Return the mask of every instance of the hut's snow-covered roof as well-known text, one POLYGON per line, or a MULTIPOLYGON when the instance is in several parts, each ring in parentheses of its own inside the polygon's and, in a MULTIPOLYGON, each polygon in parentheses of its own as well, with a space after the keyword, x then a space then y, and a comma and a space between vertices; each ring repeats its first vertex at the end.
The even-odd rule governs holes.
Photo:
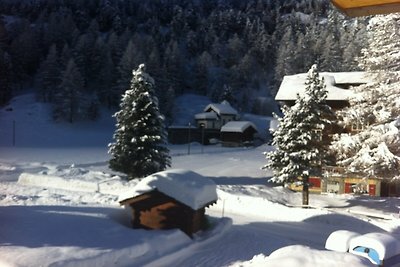
POLYGON ((214 112, 206 112, 202 113, 199 113, 195 115, 195 119, 198 120, 202 120, 206 119, 211 120, 216 120, 218 119, 218 115, 214 112))
MULTIPOLYGON (((319 77, 324 77, 326 88, 328 92, 327 100, 346 100, 350 97, 354 95, 353 91, 348 89, 344 89, 339 85, 358 85, 367 83, 372 81, 371 77, 367 73, 363 72, 321 72, 319 77)), ((302 74, 290 75, 284 77, 276 96, 274 100, 281 101, 295 100, 298 94, 303 95, 306 87, 305 84, 307 77, 307 73, 300 73, 302 74)))
POLYGON ((172 169, 170 170, 164 171, 153 174, 143 179, 131 190, 119 196, 118 202, 130 199, 151 191, 157 190, 192 208, 193 210, 197 210, 212 202, 216 201, 218 198, 216 190, 216 184, 210 179, 192 171, 179 169, 172 169))
POLYGON ((238 115, 238 114, 237 110, 232 107, 227 101, 223 101, 223 102, 219 104, 215 103, 212 103, 206 106, 204 110, 205 112, 209 112, 211 110, 215 111, 217 114, 222 115, 220 114, 231 115, 238 115))
POLYGON ((252 127, 257 131, 258 131, 257 128, 252 122, 248 121, 231 121, 227 123, 221 128, 221 132, 239 132, 243 133, 248 127, 252 127))

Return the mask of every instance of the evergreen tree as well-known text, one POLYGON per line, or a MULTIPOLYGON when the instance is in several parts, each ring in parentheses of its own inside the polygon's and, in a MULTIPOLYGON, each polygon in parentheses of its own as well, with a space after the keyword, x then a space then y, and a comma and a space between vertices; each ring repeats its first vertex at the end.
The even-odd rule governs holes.
POLYGON ((122 172, 128 175, 128 179, 144 177, 153 173, 164 170, 170 165, 170 159, 169 152, 166 146, 166 133, 164 125, 164 120, 159 111, 158 105, 158 101, 154 93, 154 81, 145 71, 145 67, 142 63, 135 72, 134 70, 130 88, 125 92, 120 105, 121 109, 115 115, 117 122, 117 128, 114 135, 115 142, 109 145, 109 152, 112 156, 110 162, 110 166, 113 170, 122 172))
POLYGON ((346 133, 340 134, 330 148, 336 153, 337 164, 350 170, 360 172, 367 176, 375 176, 389 178, 397 177, 400 170, 400 145, 399 130, 400 104, 398 100, 400 96, 399 88, 400 84, 400 14, 395 14, 383 16, 376 16, 371 19, 367 28, 368 38, 358 61, 361 68, 369 72, 369 77, 373 77, 373 81, 355 89, 356 97, 350 99, 350 106, 338 113, 345 127, 356 125, 361 126, 358 133, 351 135, 346 133))
POLYGON ((67 66, 65 71, 62 74, 61 82, 59 86, 58 91, 55 95, 55 98, 53 110, 53 115, 54 119, 59 120, 66 120, 71 123, 82 117, 81 113, 83 109, 84 105, 84 101, 82 93, 82 89, 84 85, 83 77, 81 75, 78 68, 73 59, 70 59, 67 66))
POLYGON ((0 106, 5 104, 11 99, 12 95, 12 91, 10 79, 10 72, 11 66, 9 56, 8 54, 4 52, 2 48, 0 46, 0 106))
POLYGON ((131 73, 134 66, 138 65, 141 60, 142 60, 143 56, 138 50, 137 47, 131 39, 128 43, 117 68, 118 76, 116 83, 112 91, 112 98, 116 101, 117 96, 120 96, 129 85, 129 81, 131 80, 131 73))
POLYGON ((272 182, 283 183, 301 182, 303 189, 303 205, 308 205, 309 201, 309 179, 310 175, 320 175, 322 170, 322 165, 327 161, 326 154, 328 147, 323 138, 327 129, 334 119, 334 115, 330 108, 326 103, 327 92, 323 78, 319 77, 316 65, 313 65, 309 71, 305 86, 305 95, 297 97, 295 105, 290 108, 288 107, 284 108, 284 117, 279 119, 280 125, 273 135, 273 143, 276 147, 276 150, 265 154, 269 162, 263 167, 274 170, 274 176, 271 180, 272 182))
POLYGON ((51 103, 54 99, 54 95, 56 90, 60 83, 60 74, 61 76, 60 62, 58 58, 57 53, 56 45, 52 45, 50 49, 45 61, 41 65, 39 69, 36 82, 37 90, 37 94, 40 101, 49 102, 51 103))

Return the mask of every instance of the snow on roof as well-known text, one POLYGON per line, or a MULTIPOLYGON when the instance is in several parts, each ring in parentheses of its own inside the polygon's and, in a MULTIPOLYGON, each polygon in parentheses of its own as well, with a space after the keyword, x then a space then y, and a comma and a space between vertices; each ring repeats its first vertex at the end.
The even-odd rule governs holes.
POLYGON ((180 169, 174 169, 170 170, 159 172, 146 177, 139 182, 132 190, 121 195, 118 200, 120 202, 140 195, 152 191, 156 189, 161 192, 190 207, 195 210, 197 210, 203 207, 207 204, 216 201, 218 198, 216 191, 216 184, 212 180, 192 171, 180 169))
MULTIPOLYGON (((325 82, 328 93, 327 100, 346 100, 350 97, 354 95, 353 91, 346 89, 341 88, 337 85, 356 85, 368 83, 372 81, 372 79, 367 73, 363 72, 321 72, 319 77, 324 77, 325 82)), ((307 76, 307 73, 300 73, 302 74, 290 75, 284 77, 277 94, 275 98, 276 101, 295 100, 299 92, 300 95, 304 94, 305 88, 305 84, 307 76)))
POLYGON ((375 249, 379 256, 379 260, 382 260, 390 258, 396 255, 400 254, 400 241, 388 234, 382 233, 368 233, 363 235, 356 237, 350 240, 350 244, 349 251, 352 252, 355 248, 360 246, 375 249))
POLYGON ((252 122, 248 121, 231 121, 227 123, 221 128, 221 132, 243 132, 249 127, 253 127, 257 132, 257 128, 252 122))
POLYGON ((205 107, 204 111, 206 112, 212 110, 216 112, 217 114, 222 115, 220 114, 232 115, 236 115, 238 114, 237 110, 232 107, 227 101, 223 101, 223 102, 219 104, 213 103, 210 104, 205 107))
POLYGON ((218 119, 218 117, 216 113, 214 112, 206 112, 202 113, 199 113, 195 115, 195 119, 197 120, 204 119, 218 119))

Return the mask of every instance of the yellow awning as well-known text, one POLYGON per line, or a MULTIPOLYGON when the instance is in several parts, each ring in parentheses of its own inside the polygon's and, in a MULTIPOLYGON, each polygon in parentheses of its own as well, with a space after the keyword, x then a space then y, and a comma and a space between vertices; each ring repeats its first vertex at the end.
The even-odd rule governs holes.
POLYGON ((344 13, 351 17, 367 16, 369 15, 384 14, 400 12, 400 0, 330 0, 334 5, 344 13))

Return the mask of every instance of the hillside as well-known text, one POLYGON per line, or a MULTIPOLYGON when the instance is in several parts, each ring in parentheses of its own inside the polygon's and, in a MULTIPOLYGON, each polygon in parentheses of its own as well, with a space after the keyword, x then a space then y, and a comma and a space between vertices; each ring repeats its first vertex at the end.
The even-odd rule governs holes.
POLYGON ((155 80, 161 110, 168 119, 173 120, 172 115, 174 98, 189 93, 199 94, 219 102, 229 95, 231 104, 241 111, 269 115, 275 108, 262 108, 259 103, 273 103, 273 96, 284 75, 306 72, 316 61, 320 66, 321 71, 345 71, 357 69, 354 59, 362 48, 365 23, 361 20, 348 20, 341 15, 326 1, 261 0, 257 1, 224 0, 192 1, 175 0, 167 1, 113 1, 43 1, 7 0, 0 3, 0 105, 4 105, 25 88, 35 88, 35 95, 38 101, 52 104, 53 118, 62 121, 72 117, 63 112, 64 102, 73 102, 77 108, 73 112, 73 121, 96 119, 102 107, 116 107, 123 92, 128 89, 133 69, 145 62, 148 71, 155 80), (74 81, 70 88, 69 81, 74 81))

